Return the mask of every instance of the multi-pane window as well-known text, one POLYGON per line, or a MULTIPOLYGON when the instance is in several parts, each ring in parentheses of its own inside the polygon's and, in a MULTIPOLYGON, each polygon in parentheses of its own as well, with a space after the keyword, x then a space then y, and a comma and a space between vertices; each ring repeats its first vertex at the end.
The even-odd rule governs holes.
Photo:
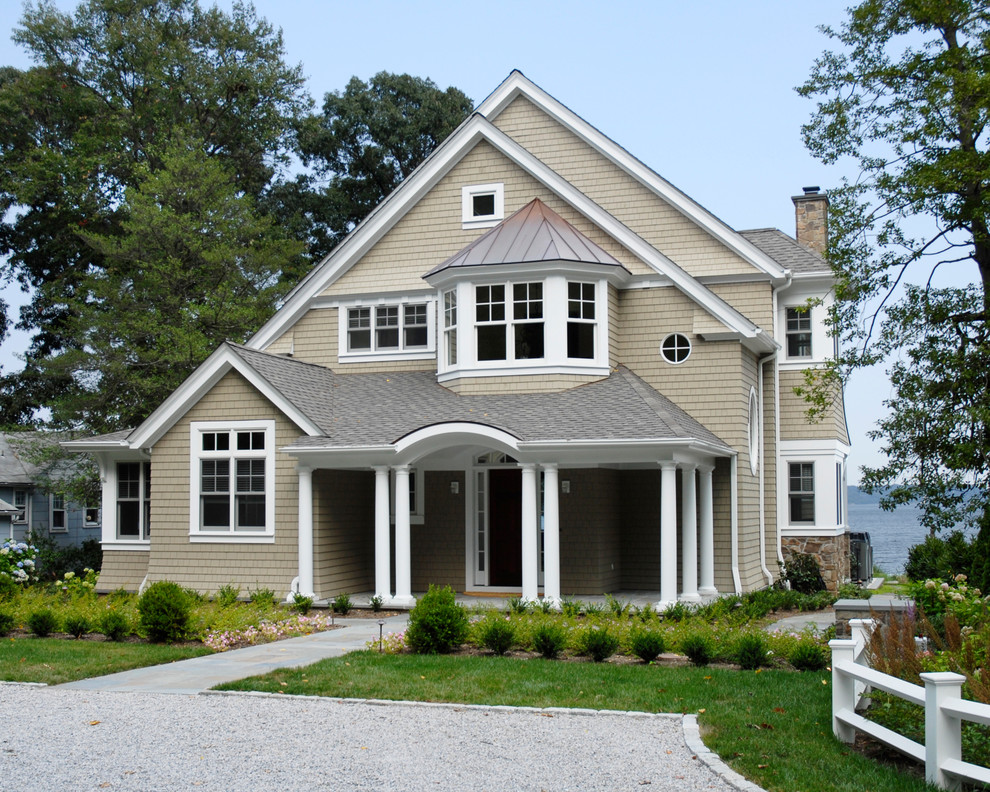
POLYGON ((95 527, 101 525, 101 509, 99 505, 86 505, 84 508, 84 527, 95 527))
POLYGON ((505 286, 499 285, 476 286, 477 360, 505 360, 507 356, 506 351, 506 329, 505 286))
POLYGON ((50 531, 54 533, 61 533, 67 531, 66 513, 64 496, 53 492, 50 497, 50 510, 51 514, 50 531))
POLYGON ((513 320, 514 356, 515 360, 544 358, 543 290, 543 283, 536 282, 513 285, 513 320))
POLYGON ((150 535, 150 463, 128 462, 117 464, 117 539, 148 539, 150 535))
POLYGON ((266 529, 267 499, 267 438, 265 430, 222 430, 201 432, 201 455, 199 471, 200 527, 206 531, 262 531, 266 529))
POLYGON ((23 489, 14 490, 14 506, 19 510, 16 514, 12 516, 12 522, 17 523, 27 523, 27 491, 23 489))
POLYGON ((815 517, 814 463, 789 463, 789 489, 790 523, 814 523, 815 517))
POLYGON ((806 308, 786 308, 786 333, 787 357, 811 357, 812 350, 811 311, 806 308))
POLYGON ((457 365, 457 302, 455 289, 444 293, 443 297, 444 301, 443 313, 444 319, 444 347, 447 366, 457 365))
POLYGON ((395 351, 427 348, 429 342, 428 331, 428 307, 426 303, 410 305, 389 305, 349 308, 347 312, 347 352, 395 351))
POLYGON ((690 340, 684 335, 679 333, 672 333, 664 338, 661 344, 661 354, 666 361, 672 364, 679 364, 685 361, 690 356, 691 348, 690 340))
POLYGON ((568 286, 567 356, 569 358, 591 359, 595 358, 595 327, 596 311, 595 284, 570 282, 568 286))

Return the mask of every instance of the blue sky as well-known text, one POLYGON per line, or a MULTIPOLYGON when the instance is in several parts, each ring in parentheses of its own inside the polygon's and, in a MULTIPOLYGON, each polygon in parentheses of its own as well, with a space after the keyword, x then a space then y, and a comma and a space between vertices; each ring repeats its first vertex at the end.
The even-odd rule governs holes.
MULTIPOLYGON (((479 104, 515 67, 735 229, 774 227, 794 234, 794 211, 790 198, 807 185, 834 186, 844 174, 842 166, 827 168, 810 157, 801 143, 800 125, 808 120, 813 106, 792 90, 805 79, 815 58, 829 45, 818 25, 839 26, 847 3, 764 0, 757 2, 595 2, 581 1, 536 3, 505 0, 490 5, 458 2, 338 2, 334 0, 254 0, 258 14, 283 31, 288 62, 302 64, 310 93, 319 104, 325 92, 342 89, 352 75, 365 79, 382 70, 432 78, 440 87, 457 86, 479 104)), ((879 463, 879 453, 865 436, 890 389, 881 373, 864 371, 856 376, 845 394, 853 448, 849 480, 857 482, 859 465, 879 463)), ((8 39, 23 11, 19 1, 3 0, 0 4, 0 65, 30 66, 25 53, 8 39)), ((0 366, 15 370, 28 339, 16 333, 0 347, 0 366)), ((15 287, 7 286, 4 294, 10 304, 23 301, 15 287)), ((76 2, 56 0, 57 7, 71 11, 76 2)), ((232 0, 220 0, 217 5, 229 9, 232 0)))

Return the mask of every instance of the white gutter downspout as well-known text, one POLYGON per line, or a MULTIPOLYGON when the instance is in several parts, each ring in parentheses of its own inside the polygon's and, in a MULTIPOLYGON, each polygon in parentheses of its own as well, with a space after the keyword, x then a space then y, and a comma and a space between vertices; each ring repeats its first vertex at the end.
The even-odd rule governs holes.
POLYGON ((738 502, 738 455, 733 455, 730 459, 730 511, 731 533, 731 570, 735 594, 742 594, 742 588, 739 570, 738 502))
POLYGON ((764 367, 766 363, 776 358, 777 352, 775 351, 759 359, 758 372, 759 381, 758 386, 759 432, 758 445, 761 462, 759 473, 759 510, 760 532, 760 555, 761 569, 767 581, 768 586, 773 585, 773 577, 766 564, 766 525, 765 502, 765 485, 766 467, 764 415, 764 367))
MULTIPOLYGON (((775 352, 774 375, 774 421, 775 443, 774 447, 775 495, 776 515, 775 519, 776 527, 776 548, 778 562, 782 570, 784 563, 782 548, 781 516, 782 505, 780 501, 780 444, 781 440, 780 421, 780 396, 779 363, 775 352)), ((776 325, 778 318, 778 292, 775 288, 772 293, 772 300, 773 320, 776 325)))

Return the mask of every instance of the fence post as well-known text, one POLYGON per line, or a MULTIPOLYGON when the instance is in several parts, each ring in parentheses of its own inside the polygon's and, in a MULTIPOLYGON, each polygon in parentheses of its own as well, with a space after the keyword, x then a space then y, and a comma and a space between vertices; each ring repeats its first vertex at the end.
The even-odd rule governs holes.
POLYGON ((828 642, 832 652, 832 709, 833 717, 832 722, 834 735, 841 741, 847 743, 853 743, 855 739, 855 728, 838 720, 834 715, 845 708, 854 712, 856 704, 856 685, 854 679, 839 671, 839 666, 844 663, 854 663, 856 654, 856 641, 852 639, 834 639, 828 642))
POLYGON ((952 672, 927 672, 919 674, 925 686, 925 738, 926 760, 926 781, 947 790, 961 790, 961 780, 943 772, 942 766, 947 759, 961 760, 961 719, 946 715, 942 710, 942 705, 950 700, 961 698, 961 687, 966 677, 952 672))

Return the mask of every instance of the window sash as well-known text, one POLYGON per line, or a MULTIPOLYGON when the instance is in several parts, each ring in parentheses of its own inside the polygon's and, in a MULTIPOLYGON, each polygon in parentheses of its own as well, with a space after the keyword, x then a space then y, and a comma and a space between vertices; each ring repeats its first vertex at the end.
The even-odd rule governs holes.
POLYGON ((811 317, 810 310, 801 311, 795 308, 786 308, 786 329, 787 357, 812 357, 812 346, 811 317))
POLYGON ((150 464, 137 462, 117 463, 116 535, 118 539, 131 540, 146 540, 150 538, 150 496, 151 492, 150 473, 150 464))
POLYGON ((429 349, 429 303, 414 303, 347 308, 347 352, 391 352, 429 349))
POLYGON ((814 463, 790 463, 788 468, 789 480, 789 497, 790 523, 815 523, 815 496, 814 463))

